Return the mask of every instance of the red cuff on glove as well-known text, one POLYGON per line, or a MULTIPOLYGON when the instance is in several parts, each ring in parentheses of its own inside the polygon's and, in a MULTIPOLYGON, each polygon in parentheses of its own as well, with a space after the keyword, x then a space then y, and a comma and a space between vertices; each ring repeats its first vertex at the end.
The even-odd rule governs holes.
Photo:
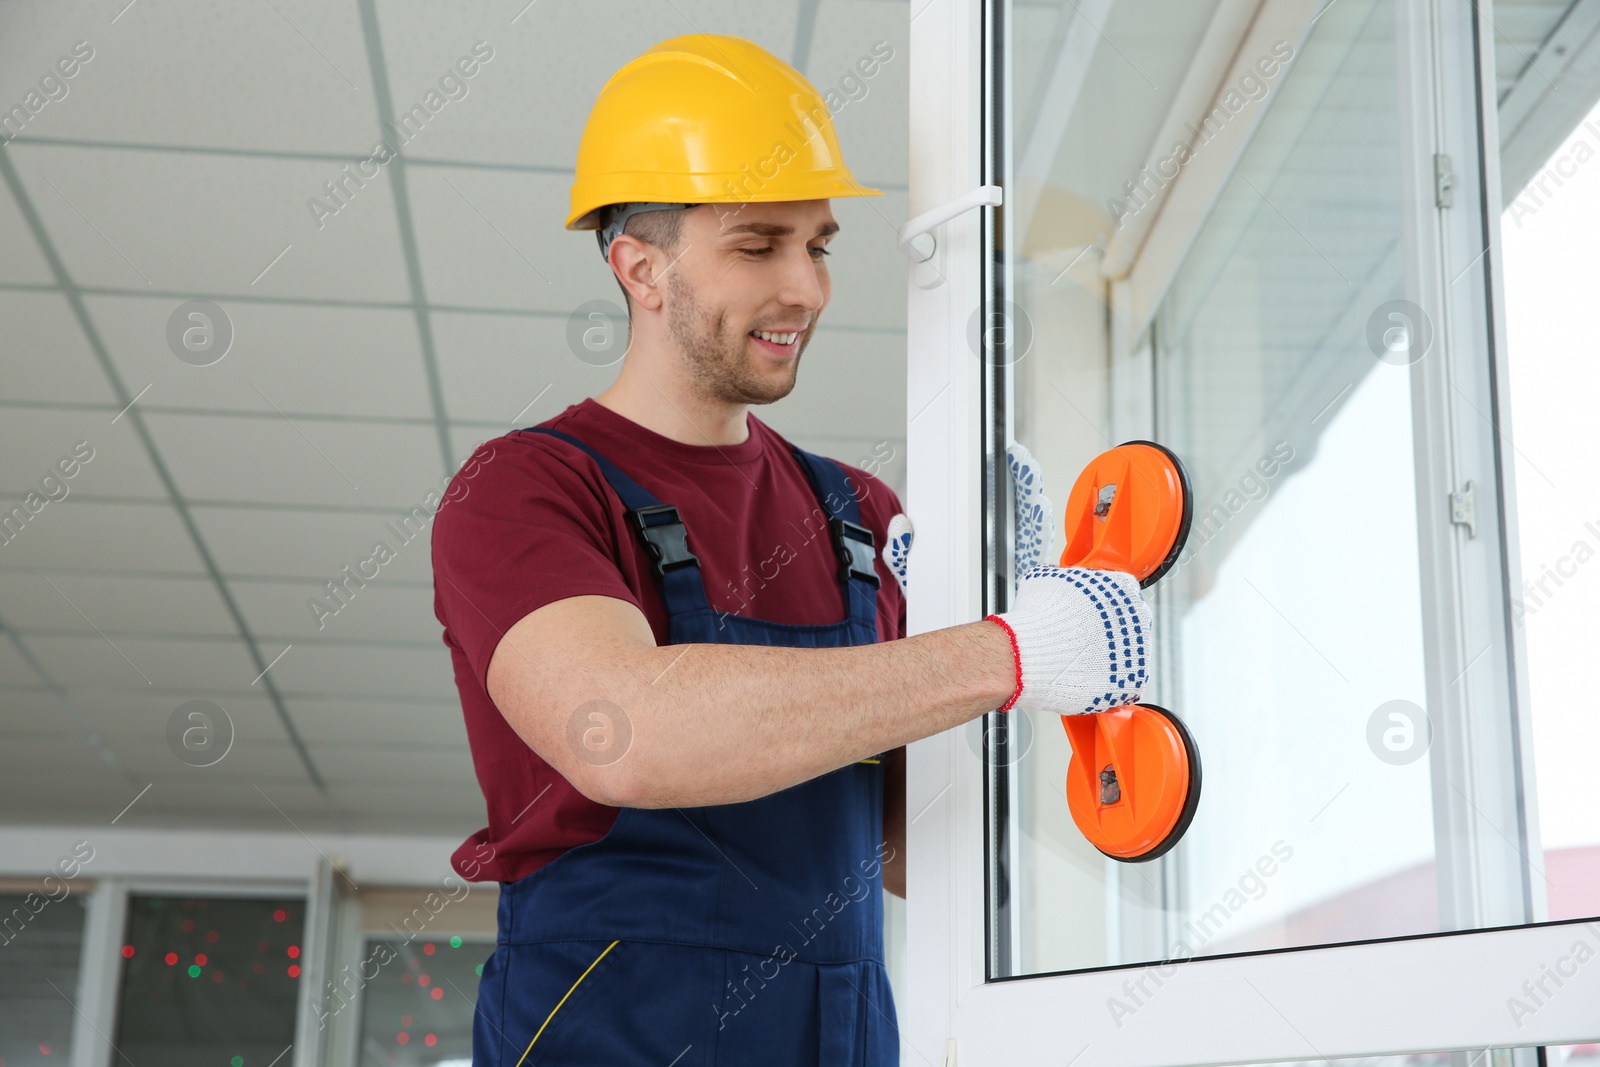
POLYGON ((999 615, 991 614, 986 616, 986 620, 995 622, 1004 629, 1009 639, 1014 659, 1016 684, 1014 692, 1004 705, 995 710, 1003 712, 1007 711, 1016 703, 1020 696, 1023 688, 1020 652, 1015 633, 1012 629, 999 615))

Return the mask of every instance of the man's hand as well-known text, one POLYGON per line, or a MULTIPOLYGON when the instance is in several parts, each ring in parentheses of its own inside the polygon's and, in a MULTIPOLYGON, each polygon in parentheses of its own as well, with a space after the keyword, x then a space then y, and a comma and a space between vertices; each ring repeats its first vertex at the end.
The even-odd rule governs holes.
POLYGON ((1013 560, 1013 580, 1020 585, 1023 576, 1044 564, 1053 542, 1053 505, 1043 491, 1044 479, 1041 469, 1029 451, 1019 443, 1013 442, 1008 448, 1008 467, 1012 478, 1015 503, 1015 532, 1013 560))
POLYGON ((913 537, 913 528, 908 516, 903 513, 899 513, 891 518, 886 531, 887 543, 884 547, 881 554, 885 563, 895 575, 903 591, 907 589, 908 580, 907 573, 909 553, 913 537))
MULTIPOLYGON (((1015 547, 1013 557, 1014 579, 1020 581, 1022 576, 1043 563, 1053 541, 1053 506, 1043 490, 1044 479, 1038 463, 1021 443, 1013 442, 1008 448, 1008 468, 1012 478, 1016 508, 1015 547)), ((887 542, 882 551, 883 560, 897 578, 904 592, 908 586, 908 559, 914 535, 913 526, 908 516, 901 512, 893 517, 887 527, 887 542)))
POLYGON ((1001 710, 1006 710, 1025 695, 1031 710, 1064 714, 1094 713, 1137 702, 1147 679, 1146 663, 1152 631, 1151 614, 1134 576, 1126 572, 1040 566, 1022 576, 1011 611, 986 617, 1000 624, 1011 637, 1020 685, 1001 710))

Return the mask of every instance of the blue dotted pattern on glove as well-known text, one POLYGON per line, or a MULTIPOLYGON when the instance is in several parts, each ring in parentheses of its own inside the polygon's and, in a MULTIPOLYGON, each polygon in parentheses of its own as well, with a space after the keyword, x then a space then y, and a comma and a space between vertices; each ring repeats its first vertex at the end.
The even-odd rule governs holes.
POLYGON ((896 577, 903 590, 906 589, 909 552, 913 536, 913 532, 908 530, 890 539, 885 549, 884 559, 896 577))
POLYGON ((1015 486, 1017 505, 1015 525, 1016 529, 1014 562, 1015 568, 1014 576, 1019 582, 1023 575, 1041 564, 1043 555, 1049 547, 1045 542, 1045 533, 1049 517, 1040 499, 1042 488, 1042 476, 1037 466, 1030 463, 1022 463, 1014 451, 1008 453, 1008 464, 1015 486))
POLYGON ((1134 703, 1146 682, 1146 650, 1144 628, 1132 606, 1132 598, 1102 572, 1085 568, 1060 569, 1041 565, 1032 569, 1025 577, 1047 574, 1069 582, 1088 597, 1103 625, 1107 651, 1107 691, 1094 699, 1085 710, 1090 712, 1108 710, 1134 703))

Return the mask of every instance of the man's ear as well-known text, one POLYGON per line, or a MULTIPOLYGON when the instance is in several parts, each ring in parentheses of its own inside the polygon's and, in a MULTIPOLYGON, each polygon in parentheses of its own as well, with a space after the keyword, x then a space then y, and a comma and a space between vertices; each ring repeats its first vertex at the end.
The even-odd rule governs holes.
POLYGON ((652 310, 660 309, 662 299, 656 281, 656 270, 652 247, 635 237, 624 233, 613 238, 607 258, 618 278, 637 306, 652 310))

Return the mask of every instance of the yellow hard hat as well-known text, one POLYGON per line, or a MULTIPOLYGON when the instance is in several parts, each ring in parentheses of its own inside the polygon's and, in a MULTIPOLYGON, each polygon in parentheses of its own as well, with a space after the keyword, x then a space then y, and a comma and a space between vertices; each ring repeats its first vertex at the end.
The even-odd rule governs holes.
POLYGON ((598 230, 602 207, 636 202, 653 206, 784 201, 882 195, 880 190, 861 186, 845 167, 826 101, 795 68, 748 40, 733 35, 691 34, 664 40, 621 68, 602 88, 581 135, 566 230, 598 230))

